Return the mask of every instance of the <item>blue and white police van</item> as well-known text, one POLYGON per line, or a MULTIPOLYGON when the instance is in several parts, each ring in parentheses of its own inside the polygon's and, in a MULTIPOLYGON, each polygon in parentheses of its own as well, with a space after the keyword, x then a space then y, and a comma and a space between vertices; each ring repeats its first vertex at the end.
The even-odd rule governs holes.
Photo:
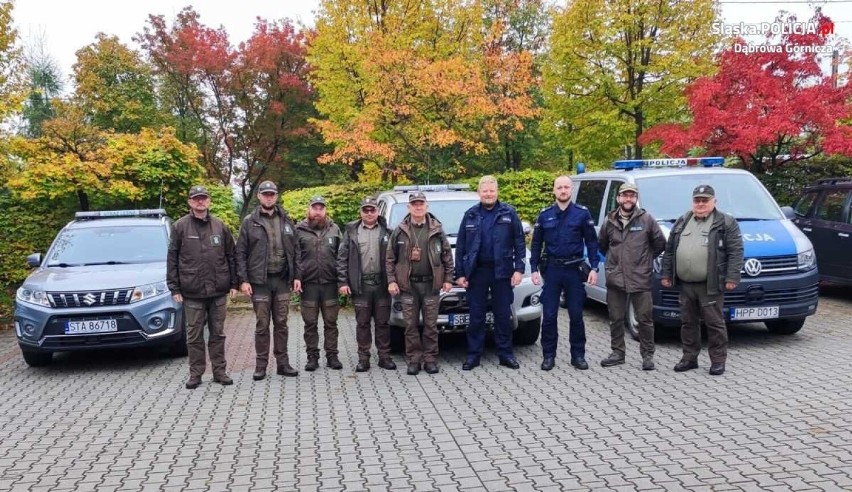
MULTIPOLYGON (((667 238, 675 220, 691 208, 693 188, 701 184, 710 184, 715 190, 718 209, 735 216, 741 229, 744 245, 744 265, 741 283, 736 289, 725 294, 724 312, 728 323, 763 322, 771 333, 794 334, 803 327, 806 317, 816 313, 819 292, 815 253, 811 241, 789 220, 795 215, 790 207, 780 207, 759 180, 747 170, 724 168, 724 159, 720 157, 632 160, 615 161, 612 170, 579 174, 574 177, 573 201, 589 208, 598 231, 608 212, 617 208, 617 191, 623 183, 634 183, 639 191, 639 206, 647 210, 660 224, 667 238)), ((666 289, 661 286, 659 277, 661 262, 659 257, 654 263, 653 314, 655 324, 665 326, 681 325, 677 287, 666 289)), ((598 285, 586 285, 589 298, 606 303, 605 270, 601 265, 598 285)), ((635 339, 638 335, 635 316, 628 311, 628 328, 635 339)))

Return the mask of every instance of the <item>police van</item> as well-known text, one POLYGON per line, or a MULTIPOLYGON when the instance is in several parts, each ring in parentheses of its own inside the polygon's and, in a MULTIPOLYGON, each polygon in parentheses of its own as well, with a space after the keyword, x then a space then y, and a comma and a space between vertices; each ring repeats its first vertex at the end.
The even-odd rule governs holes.
MULTIPOLYGON (((616 199, 619 187, 625 183, 634 183, 639 191, 639 206, 648 211, 658 222, 667 238, 676 219, 691 209, 692 191, 697 185, 710 184, 715 190, 718 209, 735 217, 741 229, 744 246, 744 264, 741 283, 735 290, 724 293, 724 313, 728 323, 763 322, 771 333, 792 334, 801 330, 807 316, 816 313, 819 292, 815 253, 811 241, 789 220, 795 215, 790 207, 780 207, 759 180, 747 170, 726 168, 722 157, 633 160, 615 161, 612 170, 579 174, 572 177, 574 184, 572 201, 589 208, 598 230, 605 219, 605 215, 618 207, 616 199)), ((660 284, 661 257, 654 261, 653 300, 653 316, 655 324, 665 326, 681 325, 677 287, 665 289, 660 284)), ((586 285, 588 296, 596 301, 606 303, 605 269, 601 267, 597 285, 586 285)), ((628 312, 628 329, 634 338, 638 337, 637 321, 632 312, 628 312)), ((601 266, 606 260, 601 255, 601 266)))

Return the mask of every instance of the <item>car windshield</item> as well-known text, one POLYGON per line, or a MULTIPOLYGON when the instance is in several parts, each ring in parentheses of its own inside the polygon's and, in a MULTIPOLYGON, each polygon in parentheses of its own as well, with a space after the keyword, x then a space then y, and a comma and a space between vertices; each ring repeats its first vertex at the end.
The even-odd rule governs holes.
POLYGON ((785 218, 771 196, 754 176, 745 174, 736 174, 716 175, 685 173, 681 175, 638 177, 636 181, 640 194, 640 206, 653 215, 657 220, 673 221, 691 209, 693 189, 702 184, 708 184, 714 187, 718 208, 740 220, 777 220, 785 218))
POLYGON ((168 239, 165 228, 158 226, 125 226, 90 227, 69 229, 62 232, 55 241, 47 256, 47 266, 84 266, 88 265, 165 262, 167 253, 168 239))
MULTIPOLYGON (((479 203, 479 199, 472 199, 470 200, 430 200, 428 203, 429 212, 436 216, 442 223, 444 231, 447 235, 456 235, 465 212, 471 207, 479 203)), ((408 208, 407 203, 397 203, 392 206, 389 223, 390 228, 396 227, 408 213, 408 208)))

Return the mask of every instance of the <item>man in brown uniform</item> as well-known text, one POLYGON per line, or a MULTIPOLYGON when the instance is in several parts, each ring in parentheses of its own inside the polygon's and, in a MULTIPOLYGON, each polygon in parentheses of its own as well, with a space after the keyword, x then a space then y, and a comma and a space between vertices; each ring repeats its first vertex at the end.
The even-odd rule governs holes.
POLYGON ((623 183, 619 189, 617 200, 619 207, 608 215, 599 232, 599 251, 606 255, 605 265, 608 309, 610 324, 612 353, 600 362, 604 368, 624 363, 626 350, 625 341, 625 326, 628 301, 632 304, 639 327, 640 349, 643 370, 654 370, 654 328, 652 315, 653 305, 651 290, 653 277, 653 260, 664 251, 666 242, 663 234, 655 219, 643 209, 637 207, 638 189, 633 183, 623 183))
POLYGON ((228 294, 233 298, 236 294, 237 281, 234 240, 230 230, 222 221, 209 213, 210 197, 204 186, 194 186, 190 189, 188 203, 192 211, 174 223, 171 234, 167 257, 167 284, 175 301, 184 305, 190 375, 185 385, 188 390, 199 386, 207 365, 203 330, 206 323, 209 333, 208 346, 214 381, 224 385, 232 385, 233 381, 226 372, 224 323, 226 315, 228 294))
POLYGON ((307 218, 297 225, 298 250, 301 256, 297 259, 294 291, 301 293, 301 311, 304 323, 304 337, 307 355, 306 371, 315 371, 319 366, 319 342, 318 323, 319 313, 322 313, 324 333, 324 347, 328 367, 339 370, 343 368, 338 356, 338 331, 337 322, 339 310, 336 263, 341 234, 337 225, 327 217, 325 199, 320 196, 315 196, 310 201, 307 218))
POLYGON ((449 292, 452 287, 453 261, 451 249, 441 224, 428 210, 425 193, 415 192, 409 195, 409 213, 392 233, 387 250, 387 260, 388 292, 393 296, 401 294, 404 318, 406 322, 405 335, 407 370, 408 375, 418 375, 422 362, 424 371, 430 374, 438 373, 439 369, 436 360, 438 353, 438 337, 437 320, 439 304, 439 291, 449 292), (423 320, 422 340, 417 326, 421 311, 423 320))
POLYGON ((675 222, 668 240, 662 264, 661 285, 666 288, 680 284, 679 302, 682 320, 681 335, 684 355, 674 368, 677 373, 698 368, 697 358, 701 350, 700 317, 708 328, 708 341, 711 366, 709 371, 711 375, 722 375, 725 371, 728 337, 723 310, 724 292, 735 289, 741 279, 741 271, 743 264, 743 242, 739 226, 733 217, 716 209, 715 190, 709 185, 700 185, 694 189, 692 210, 683 215, 675 222))
POLYGON ((375 342, 379 360, 378 366, 392 371, 397 368, 390 355, 390 329, 388 324, 390 315, 390 297, 386 289, 387 279, 385 259, 389 233, 385 219, 378 215, 376 198, 365 198, 360 204, 360 219, 347 223, 337 261, 339 293, 343 295, 351 295, 356 315, 356 338, 358 346, 358 362, 355 368, 356 372, 364 372, 370 369, 370 351, 372 343, 371 317, 375 324, 375 342))
POLYGON ((288 333, 288 316, 290 300, 290 285, 295 274, 295 263, 297 243, 294 223, 284 209, 277 203, 278 193, 277 186, 271 181, 264 181, 259 185, 257 196, 260 203, 252 214, 243 218, 236 248, 236 260, 241 292, 251 298, 256 316, 255 342, 256 354, 256 368, 252 378, 256 381, 265 379, 268 364, 270 344, 270 317, 273 325, 273 350, 277 367, 277 374, 287 376, 297 376, 298 372, 290 365, 287 351, 288 333))

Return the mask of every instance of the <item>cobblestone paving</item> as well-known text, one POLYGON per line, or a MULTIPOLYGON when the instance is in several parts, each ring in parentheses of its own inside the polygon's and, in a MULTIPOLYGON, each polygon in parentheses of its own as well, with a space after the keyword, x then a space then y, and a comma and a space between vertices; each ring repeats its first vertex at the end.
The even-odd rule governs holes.
POLYGON ((463 373, 464 339, 455 336, 442 341, 439 375, 406 376, 401 355, 395 355, 398 371, 373 370, 355 374, 354 316, 345 310, 340 319, 342 371, 303 372, 305 359, 299 313, 291 313, 290 357, 301 374, 295 379, 272 375, 262 382, 252 382, 254 317, 250 310, 232 310, 227 323, 227 355, 235 386, 213 385, 209 371, 200 389, 185 390, 186 359, 170 359, 151 350, 59 355, 50 368, 29 368, 22 362, 12 331, 0 332, 0 490, 670 490, 852 490, 852 296, 842 289, 830 289, 821 299, 819 311, 796 336, 772 336, 760 324, 732 328, 727 374, 711 378, 706 351, 702 352, 700 370, 677 374, 671 370, 681 354, 676 335, 658 335, 657 372, 641 372, 637 342, 628 341, 628 363, 606 370, 597 364, 610 350, 604 308, 586 309, 589 371, 576 371, 568 365, 567 314, 560 313, 561 338, 556 368, 550 372, 539 371, 540 345, 518 348, 519 371, 499 367, 492 346, 481 367, 463 373))

